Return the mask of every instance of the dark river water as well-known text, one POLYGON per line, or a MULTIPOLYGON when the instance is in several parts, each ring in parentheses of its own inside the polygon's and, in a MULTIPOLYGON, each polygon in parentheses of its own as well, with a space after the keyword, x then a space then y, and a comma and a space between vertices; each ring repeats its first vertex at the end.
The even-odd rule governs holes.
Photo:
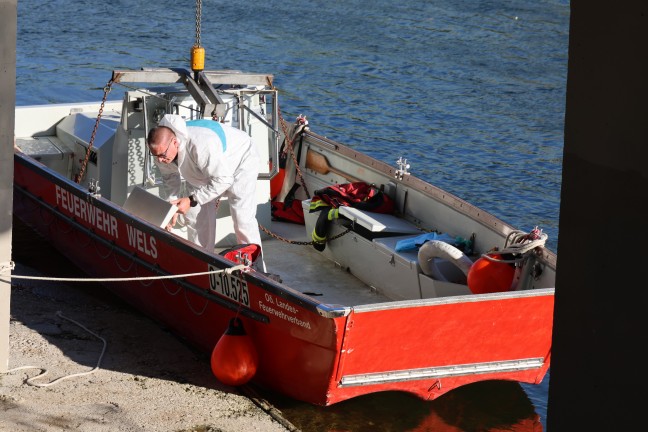
MULTIPOLYGON (((408 158, 412 173, 488 211, 524 231, 539 225, 549 236, 548 247, 556 251, 561 180, 569 17, 569 0, 492 0, 310 1, 276 0, 231 2, 203 0, 199 34, 206 51, 205 69, 236 69, 274 74, 285 119, 306 114, 312 130, 347 144, 395 166, 398 157, 408 158)), ((196 39, 195 2, 124 0, 18 0, 17 79, 17 105, 100 100, 113 70, 146 67, 189 67, 189 52, 196 39)), ((405 395, 389 393, 362 397, 326 408, 314 407, 272 395, 266 395, 302 431, 541 431, 545 426, 549 376, 539 385, 529 386, 503 382, 483 383, 460 389, 429 403, 405 395)), ((18 245, 26 234, 18 229, 14 234, 18 245)), ((113 91, 109 98, 121 99, 121 93, 113 91)))

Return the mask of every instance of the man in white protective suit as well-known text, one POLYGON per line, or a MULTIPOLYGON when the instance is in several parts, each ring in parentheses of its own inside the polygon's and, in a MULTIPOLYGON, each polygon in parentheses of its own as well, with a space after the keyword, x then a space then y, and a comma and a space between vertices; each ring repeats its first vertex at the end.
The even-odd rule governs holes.
MULTIPOLYGON (((227 196, 236 237, 239 244, 253 243, 261 246, 261 239, 256 213, 256 184, 259 171, 259 157, 248 135, 243 131, 210 119, 186 121, 180 116, 167 114, 148 134, 148 146, 161 172, 164 186, 171 203, 177 206, 178 210, 167 227, 169 231, 175 224, 180 213, 184 215, 187 227, 188 239, 210 252, 214 253, 216 230, 216 201, 222 196, 227 196), (186 191, 182 190, 182 179, 186 181, 186 191)), ((257 269, 265 272, 262 253, 256 263, 257 269)))

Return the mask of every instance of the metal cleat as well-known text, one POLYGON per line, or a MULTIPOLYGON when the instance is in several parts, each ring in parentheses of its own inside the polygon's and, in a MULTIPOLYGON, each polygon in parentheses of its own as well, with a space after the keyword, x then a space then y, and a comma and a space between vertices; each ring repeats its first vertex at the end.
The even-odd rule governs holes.
POLYGON ((407 170, 411 167, 409 163, 407 163, 407 159, 404 159, 400 156, 396 163, 398 166, 398 168, 395 173, 395 178, 399 180, 403 180, 403 179, 406 175, 410 175, 410 172, 407 170))

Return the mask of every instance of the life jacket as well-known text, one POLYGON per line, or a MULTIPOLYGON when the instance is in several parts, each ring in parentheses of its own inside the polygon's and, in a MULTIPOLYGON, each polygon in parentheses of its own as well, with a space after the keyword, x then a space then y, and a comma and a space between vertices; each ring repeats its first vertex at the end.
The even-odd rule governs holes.
POLYGON ((394 204, 391 198, 380 189, 374 185, 367 184, 366 182, 355 182, 349 183, 332 185, 314 192, 309 209, 310 213, 321 211, 311 236, 314 248, 319 251, 323 251, 326 245, 328 228, 331 221, 339 217, 338 208, 342 206, 348 206, 367 211, 389 214, 394 212, 394 204))
POLYGON ((349 206, 363 210, 381 213, 393 213, 394 208, 393 201, 384 192, 374 185, 367 184, 366 182, 352 182, 354 183, 337 184, 315 191, 310 203, 310 212, 317 211, 319 207, 324 206, 338 208, 341 206, 349 206))

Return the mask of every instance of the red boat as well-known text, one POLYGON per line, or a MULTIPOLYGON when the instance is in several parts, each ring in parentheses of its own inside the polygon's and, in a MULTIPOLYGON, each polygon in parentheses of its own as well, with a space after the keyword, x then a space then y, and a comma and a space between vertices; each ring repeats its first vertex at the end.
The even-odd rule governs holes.
MULTIPOLYGON (((434 399, 457 387, 478 381, 501 380, 540 384, 550 366, 556 255, 545 247, 546 237, 539 228, 519 231, 486 212, 412 175, 404 158, 391 166, 312 131, 303 116, 288 126, 282 117, 272 75, 227 71, 192 71, 180 69, 115 70, 105 92, 122 84, 126 89, 123 101, 17 107, 16 116, 14 212, 93 278, 104 278, 109 289, 192 344, 211 353, 234 322, 240 324, 255 353, 252 382, 291 397, 318 405, 329 405, 364 394, 392 390, 412 393, 423 399, 434 399), (222 199, 218 209, 217 248, 209 254, 188 241, 184 227, 177 224, 171 233, 164 229, 170 208, 160 188, 161 178, 146 144, 146 135, 166 113, 177 113, 188 119, 211 118, 246 130, 264 158, 257 186, 258 218, 264 234, 263 247, 267 273, 253 269, 248 254, 229 259, 220 252, 236 246, 227 201, 222 199), (386 206, 369 207, 377 200, 386 206)), ((219 360, 212 360, 212 368, 220 368, 219 360)))

